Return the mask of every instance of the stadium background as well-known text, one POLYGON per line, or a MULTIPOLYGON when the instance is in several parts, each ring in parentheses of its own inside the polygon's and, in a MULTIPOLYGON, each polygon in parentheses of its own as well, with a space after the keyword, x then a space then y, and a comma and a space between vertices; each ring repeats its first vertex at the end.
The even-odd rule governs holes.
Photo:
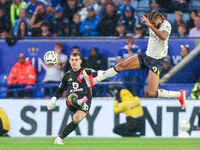
MULTIPOLYGON (((29 60, 31 60, 36 69, 38 76, 37 83, 42 83, 45 71, 45 66, 43 60, 43 56, 46 51, 53 50, 54 43, 60 41, 65 44, 65 48, 64 53, 69 56, 73 45, 77 45, 81 47, 83 57, 88 57, 91 46, 97 46, 102 54, 107 58, 109 68, 115 65, 115 61, 119 48, 125 45, 125 40, 120 38, 103 38, 67 38, 65 39, 27 39, 22 41, 18 41, 14 46, 9 47, 5 41, 0 41, 0 72, 1 76, 8 75, 11 68, 17 61, 17 57, 19 53, 23 52, 29 60)), ((52 113, 48 112, 46 106, 49 100, 43 99, 4 99, 1 97, 0 101, 1 105, 5 110, 11 122, 11 129, 8 133, 14 137, 56 137, 65 124, 70 122, 72 118, 70 113, 63 104, 64 103, 64 99, 58 101, 57 108, 52 113)), ((176 137, 180 131, 178 124, 183 120, 188 120, 192 124, 191 133, 191 137, 200 137, 199 131, 196 131, 196 127, 198 119, 199 105, 200 102, 196 100, 188 100, 188 105, 186 110, 181 110, 177 100, 161 99, 147 99, 141 98, 141 103, 144 109, 146 115, 145 124, 145 129, 143 135, 145 137, 176 137)), ((91 110, 88 118, 84 119, 77 130, 70 135, 70 137, 119 137, 112 132, 114 125, 125 122, 125 118, 124 114, 114 115, 113 108, 114 98, 104 97, 106 98, 94 98, 91 110)), ((194 81, 194 70, 200 69, 199 61, 200 55, 197 55, 191 62, 178 72, 175 76, 162 86, 170 88, 172 90, 188 89, 189 93, 193 87, 194 81)), ((184 45, 188 44, 191 52, 194 48, 199 39, 170 39, 169 44, 169 54, 172 60, 172 65, 176 65, 180 58, 180 45, 184 45)), ((143 52, 146 50, 148 39, 142 39, 140 40, 135 40, 135 44, 139 46, 143 52)), ((147 70, 142 70, 140 73, 140 81, 142 84, 147 76, 147 70)), ((119 76, 110 80, 116 80, 119 76)))

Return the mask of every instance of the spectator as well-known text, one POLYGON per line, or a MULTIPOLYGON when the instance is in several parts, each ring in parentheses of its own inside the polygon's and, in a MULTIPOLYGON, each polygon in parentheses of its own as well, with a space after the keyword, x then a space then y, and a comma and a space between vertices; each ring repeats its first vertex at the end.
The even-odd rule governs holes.
POLYGON ((27 14, 31 17, 33 16, 36 11, 37 13, 36 9, 39 3, 41 5, 42 4, 44 8, 45 6, 45 9, 48 5, 48 3, 46 1, 42 0, 30 0, 27 5, 26 10, 27 14))
MULTIPOLYGON (((26 17, 26 10, 25 9, 21 9, 20 12, 19 17, 20 18, 15 20, 14 31, 14 36, 16 36, 17 35, 19 23, 22 21, 25 21, 27 25, 29 21, 29 18, 26 17)), ((30 31, 30 27, 28 26, 27 30, 28 28, 28 31, 30 31)))
POLYGON ((183 45, 179 46, 181 47, 181 59, 182 59, 189 54, 189 45, 183 45))
POLYGON ((188 37, 189 35, 187 33, 187 29, 185 24, 179 24, 178 27, 178 34, 177 32, 176 36, 183 37, 188 37))
POLYGON ((189 30, 195 27, 194 23, 194 19, 197 15, 197 11, 196 10, 192 10, 191 12, 190 10, 190 18, 187 22, 187 24, 188 30, 189 30))
POLYGON ((87 7, 89 6, 93 6, 94 8, 94 10, 96 15, 99 11, 100 7, 96 2, 94 5, 94 0, 85 0, 85 7, 81 8, 81 9, 78 13, 81 17, 81 22, 82 22, 87 18, 88 14, 87 7))
POLYGON ((134 33, 134 38, 139 38, 144 37, 145 32, 144 28, 141 24, 137 24, 134 31, 135 35, 134 33))
MULTIPOLYGON (((31 61, 26 61, 25 59, 25 55, 21 53, 18 57, 18 61, 11 70, 7 79, 7 84, 16 84, 14 85, 9 85, 8 88, 9 89, 23 88, 24 86, 26 89, 30 88, 31 85, 29 84, 34 84, 36 81, 37 76, 35 70, 35 68, 31 65, 31 61), (24 85, 21 85, 19 84, 23 84, 24 85)), ((24 91, 18 91, 17 93, 17 97, 19 98, 28 97, 32 97, 32 93, 29 91, 24 93, 24 91)), ((14 97, 14 93, 12 92, 8 92, 7 94, 7 98, 14 97)))
POLYGON ((28 26, 26 22, 22 20, 19 24, 19 25, 18 29, 19 27, 16 37, 21 38, 28 37, 32 37, 32 33, 29 31, 28 30, 28 26))
POLYGON ((71 36, 79 36, 80 35, 79 31, 81 23, 80 19, 80 15, 77 13, 75 14, 74 14, 72 23, 71 24, 71 36))
POLYGON ((10 16, 12 25, 14 26, 15 22, 15 20, 19 18, 20 11, 21 9, 25 9, 27 5, 26 2, 25 2, 21 0, 14 0, 12 6, 11 4, 10 12, 10 16))
MULTIPOLYGON (((63 54, 62 52, 64 48, 64 45, 62 43, 58 42, 57 43, 56 42, 54 46, 54 50, 58 55, 58 62, 57 64, 53 66, 49 66, 47 65, 46 71, 44 79, 44 83, 60 83, 60 81, 62 77, 64 74, 64 68, 66 64, 66 62, 68 59, 67 55, 63 54)), ((49 88, 45 88, 45 98, 50 98, 49 88)), ((54 94, 57 89, 57 86, 53 88, 53 92, 54 94)))
MULTIPOLYGON (((103 16, 107 14, 106 9, 106 5, 110 3, 111 3, 115 4, 113 2, 113 0, 101 0, 101 3, 99 12, 96 14, 102 18, 103 16)), ((114 5, 114 6, 115 6, 116 5, 114 5)))
POLYGON ((50 8, 51 7, 55 8, 62 5, 61 0, 51 0, 50 4, 50 8))
POLYGON ((8 117, 3 109, 0 107, 0 137, 3 136, 8 136, 7 133, 10 129, 10 123, 8 117))
POLYGON ((30 26, 32 34, 34 35, 32 36, 37 36, 40 32, 41 34, 41 28, 40 28, 43 21, 49 21, 51 20, 51 16, 46 14, 45 9, 43 4, 39 3, 37 6, 33 16, 31 18, 28 24, 30 26))
POLYGON ((151 9, 155 9, 161 12, 168 12, 169 6, 171 4, 171 0, 166 0, 168 1, 164 0, 149 0, 150 7, 151 9))
POLYGON ((176 35, 178 32, 178 25, 181 24, 185 24, 183 20, 182 19, 182 12, 180 11, 176 11, 174 12, 175 16, 175 21, 173 25, 172 26, 172 35, 176 35))
POLYGON ((102 54, 99 53, 99 49, 96 47, 91 47, 90 53, 90 57, 88 58, 86 62, 86 66, 87 68, 91 68, 97 71, 100 70, 106 70, 107 68, 107 61, 102 54))
POLYGON ((168 12, 170 13, 174 13, 176 11, 180 11, 184 13, 186 13, 190 10, 188 10, 188 5, 186 1, 187 0, 174 0, 174 2, 173 0, 169 6, 168 12))
MULTIPOLYGON (((95 71, 102 70, 106 70, 107 68, 107 61, 102 54, 99 53, 99 49, 96 47, 91 47, 90 53, 90 57, 88 58, 86 62, 86 66, 87 68, 91 68, 95 70, 95 71)), ((92 88, 92 92, 94 97, 98 97, 102 96, 103 90, 103 86, 96 86, 92 88)))
MULTIPOLYGON (((75 52, 79 52, 81 55, 80 47, 76 45, 72 47, 72 53, 75 52)), ((72 69, 70 64, 69 61, 69 59, 66 63, 65 70, 64 68, 65 72, 67 72, 72 69)), ((86 64, 87 60, 82 57, 82 60, 81 67, 86 67, 86 64)))
MULTIPOLYGON (((127 34, 126 35, 126 41, 127 45, 126 45, 122 48, 119 50, 116 62, 117 62, 117 64, 124 61, 127 58, 132 56, 137 55, 142 52, 141 51, 141 50, 137 45, 133 44, 134 42, 134 38, 133 34, 129 33, 127 34)), ((137 83, 139 81, 138 72, 137 70, 133 70, 129 71, 125 71, 121 72, 121 81, 124 82, 132 82, 137 83)), ((126 85, 126 89, 128 89, 134 96, 138 96, 138 85, 126 85)))
POLYGON ((136 137, 140 136, 142 131, 144 131, 145 125, 145 121, 143 109, 140 103, 140 101, 139 97, 132 95, 132 93, 126 89, 122 89, 119 94, 120 95, 118 99, 117 97, 114 104, 114 113, 117 114, 121 113, 125 113, 127 122, 123 124, 116 125, 113 130, 113 132, 119 135, 124 136, 136 137), (121 102, 121 103, 119 106, 118 103, 121 102))
POLYGON ((114 36, 124 37, 126 37, 124 36, 128 33, 125 31, 125 26, 122 24, 124 23, 118 22, 116 28, 116 35, 114 36))
POLYGON ((190 97, 191 95, 191 99, 200 99, 200 83, 198 82, 196 83, 195 84, 194 89, 193 87, 190 97))
POLYGON ((116 26, 118 21, 120 17, 119 13, 118 15, 116 9, 115 10, 115 5, 112 3, 110 3, 106 5, 106 10, 107 14, 102 18, 99 24, 99 28, 98 26, 100 32, 102 36, 114 36, 116 32, 116 26))
POLYGON ((54 34, 58 34, 58 33, 60 30, 63 23, 68 23, 69 21, 67 17, 64 17, 63 13, 64 11, 63 7, 59 6, 55 8, 54 12, 54 16, 52 20, 50 21, 51 25, 51 27, 50 31, 54 34))
POLYGON ((84 36, 99 36, 100 34, 100 33, 97 28, 98 28, 99 23, 101 19, 100 17, 95 14, 95 11, 93 6, 88 6, 87 8, 88 14, 87 18, 81 23, 80 29, 80 33, 84 36))
POLYGON ((71 36, 71 26, 69 22, 65 23, 62 23, 62 26, 60 31, 59 31, 57 36, 60 37, 67 37, 71 36))
POLYGON ((161 78, 173 68, 171 65, 171 59, 169 55, 168 55, 164 57, 164 61, 163 68, 160 73, 160 78, 161 78))
POLYGON ((37 35, 37 37, 53 37, 53 35, 49 30, 50 26, 48 22, 47 21, 43 21, 45 22, 42 22, 41 28, 42 32, 37 35))
POLYGON ((133 10, 131 11, 134 11, 134 9, 132 6, 130 6, 131 0, 123 0, 124 5, 120 6, 118 12, 122 17, 124 14, 124 10, 128 7, 131 7, 133 10))
POLYGON ((3 8, 4 10, 4 14, 9 21, 10 19, 10 6, 11 6, 13 2, 9 0, 0 0, 0 8, 3 8))
POLYGON ((125 7, 123 16, 121 16, 118 22, 122 23, 125 27, 125 31, 130 33, 134 33, 134 29, 136 25, 137 25, 139 21, 138 22, 138 18, 135 14, 134 16, 134 9, 130 6, 126 6, 128 7, 125 7))
POLYGON ((189 33, 189 37, 200 37, 200 16, 198 16, 194 18, 194 23, 195 27, 190 30, 189 33))
POLYGON ((67 1, 67 5, 64 6, 64 16, 65 16, 70 20, 68 21, 72 22, 72 18, 74 14, 78 12, 80 10, 80 6, 79 8, 77 0, 65 0, 67 1))
POLYGON ((3 8, 0 8, 0 37, 7 37, 8 35, 9 30, 10 32, 11 26, 11 22, 8 17, 5 16, 3 8))

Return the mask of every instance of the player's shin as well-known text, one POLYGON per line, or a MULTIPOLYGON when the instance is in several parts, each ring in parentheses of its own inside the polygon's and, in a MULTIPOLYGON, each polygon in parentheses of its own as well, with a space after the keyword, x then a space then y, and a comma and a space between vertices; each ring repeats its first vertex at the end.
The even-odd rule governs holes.
POLYGON ((157 97, 160 98, 178 98, 182 95, 181 94, 178 90, 177 92, 175 91, 167 91, 163 89, 158 89, 158 92, 157 97))
POLYGON ((63 139, 69 135, 74 129, 75 131, 75 129, 78 125, 79 123, 73 120, 73 121, 68 124, 63 131, 59 136, 62 140, 63 139))
POLYGON ((98 76, 93 79, 93 84, 95 84, 102 81, 106 79, 114 76, 118 74, 118 73, 115 69, 114 67, 111 68, 105 71, 100 70, 99 72, 98 70, 98 76))

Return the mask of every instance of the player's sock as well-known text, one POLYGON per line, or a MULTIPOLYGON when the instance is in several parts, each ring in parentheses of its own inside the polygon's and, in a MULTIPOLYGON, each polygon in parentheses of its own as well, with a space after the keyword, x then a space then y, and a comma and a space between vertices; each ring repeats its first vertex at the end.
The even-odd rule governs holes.
POLYGON ((74 129, 75 131, 75 129, 78 125, 79 123, 73 120, 72 122, 67 125, 63 131, 59 136, 62 140, 63 139, 69 135, 74 129))
POLYGON ((167 91, 163 89, 162 88, 162 92, 159 88, 158 91, 157 97, 160 98, 178 98, 182 95, 181 94, 178 90, 177 92, 175 91, 167 91))
POLYGON ((118 73, 114 67, 111 68, 105 71, 98 71, 98 76, 94 78, 93 79, 93 84, 95 84, 102 81, 106 79, 114 76, 118 74, 118 73))

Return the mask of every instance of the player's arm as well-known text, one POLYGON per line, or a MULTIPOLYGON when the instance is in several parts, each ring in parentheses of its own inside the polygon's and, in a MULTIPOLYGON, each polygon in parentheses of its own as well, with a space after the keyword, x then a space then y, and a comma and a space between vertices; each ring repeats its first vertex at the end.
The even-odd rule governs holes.
POLYGON ((165 40, 166 40, 169 34, 167 31, 161 31, 155 28, 149 21, 146 17, 142 15, 143 18, 141 18, 142 21, 140 22, 145 22, 145 23, 158 37, 164 41, 165 40))
POLYGON ((47 106, 48 110, 51 110, 55 108, 56 102, 62 94, 65 89, 65 88, 67 85, 67 80, 68 82, 67 78, 67 74, 65 74, 62 79, 60 84, 58 88, 51 99, 47 106))
POLYGON ((120 104, 122 105, 118 105, 119 101, 117 100, 115 100, 114 105, 114 113, 117 114, 123 112, 124 112, 124 108, 125 108, 123 103, 120 104))

